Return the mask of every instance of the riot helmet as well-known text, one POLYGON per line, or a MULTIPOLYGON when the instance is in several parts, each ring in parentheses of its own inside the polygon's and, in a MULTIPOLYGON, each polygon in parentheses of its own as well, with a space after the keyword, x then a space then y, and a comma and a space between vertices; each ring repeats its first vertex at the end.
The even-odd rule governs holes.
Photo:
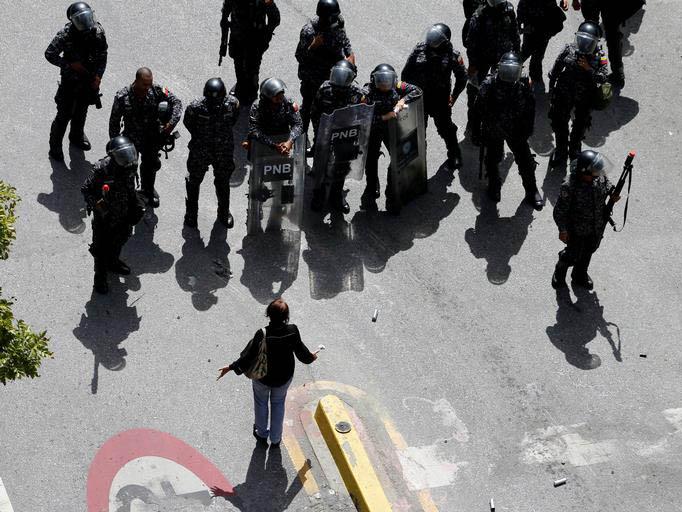
POLYGON ((500 6, 504 4, 506 4, 506 0, 487 0, 487 2, 489 6, 494 8, 500 6))
POLYGON ((333 86, 342 87, 349 87, 355 79, 357 75, 357 69, 355 65, 346 59, 342 59, 333 66, 330 73, 330 82, 333 86))
POLYGON ((446 24, 442 23, 437 23, 432 26, 426 33, 425 42, 432 48, 436 48, 440 47, 444 43, 451 40, 451 30, 446 24))
POLYGON ((523 65, 520 56, 514 52, 507 52, 502 57, 498 65, 497 76, 501 81, 513 84, 517 82, 521 78, 523 65))
POLYGON ((67 17, 79 32, 89 32, 96 28, 96 22, 93 11, 87 3, 83 2, 77 2, 70 5, 67 10, 67 17))
POLYGON ((286 84, 280 79, 272 77, 265 80, 261 83, 260 90, 260 96, 272 100, 278 95, 284 93, 286 89, 286 84))
POLYGON ((370 76, 370 82, 378 89, 385 92, 389 91, 395 88, 397 83, 398 78, 395 69, 391 65, 384 63, 375 67, 370 76))
POLYGON ((576 37, 575 42, 578 52, 585 54, 593 54, 597 47, 599 40, 601 37, 601 29, 598 24, 591 21, 586 21, 581 23, 575 35, 576 37))
POLYGON ((116 136, 109 141, 106 146, 106 152, 108 156, 112 158, 115 163, 121 167, 126 168, 136 166, 138 161, 138 153, 132 141, 128 137, 122 136, 116 136))
POLYGON ((336 28, 339 23, 341 10, 337 0, 319 0, 317 5, 316 12, 322 27, 327 28, 336 28))
POLYGON ((219 103, 224 100, 227 94, 226 87, 224 83, 221 78, 211 78, 206 82, 204 87, 203 94, 209 104, 215 104, 219 103))
POLYGON ((596 177, 602 176, 608 174, 613 167, 612 162, 604 155, 598 152, 591 150, 586 150, 581 152, 576 161, 576 170, 579 174, 596 177))

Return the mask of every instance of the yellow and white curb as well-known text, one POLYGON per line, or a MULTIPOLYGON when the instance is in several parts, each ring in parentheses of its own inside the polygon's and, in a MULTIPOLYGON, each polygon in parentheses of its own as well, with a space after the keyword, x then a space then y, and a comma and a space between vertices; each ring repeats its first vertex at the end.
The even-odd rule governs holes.
POLYGON ((1 478, 0 479, 0 512, 15 512, 11 504, 5 487, 1 478))

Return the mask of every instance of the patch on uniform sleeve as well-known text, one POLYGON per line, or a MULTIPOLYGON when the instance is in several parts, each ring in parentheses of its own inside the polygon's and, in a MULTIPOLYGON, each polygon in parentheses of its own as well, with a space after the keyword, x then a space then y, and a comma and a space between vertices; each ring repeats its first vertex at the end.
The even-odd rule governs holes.
POLYGON ((464 60, 462 56, 460 56, 462 55, 458 56, 458 62, 460 65, 464 65, 464 60))
POLYGON ((600 65, 604 66, 608 65, 608 59, 606 55, 605 54, 601 54, 600 59, 600 65))
POLYGON ((166 97, 168 97, 170 93, 169 89, 167 88, 169 87, 164 87, 163 92, 166 97))
POLYGON ((401 81, 398 81, 397 86, 397 90, 404 91, 405 91, 406 87, 406 86, 405 82, 401 81))
POLYGON ((299 105, 295 102, 294 101, 292 105, 294 112, 298 112, 299 110, 299 105))

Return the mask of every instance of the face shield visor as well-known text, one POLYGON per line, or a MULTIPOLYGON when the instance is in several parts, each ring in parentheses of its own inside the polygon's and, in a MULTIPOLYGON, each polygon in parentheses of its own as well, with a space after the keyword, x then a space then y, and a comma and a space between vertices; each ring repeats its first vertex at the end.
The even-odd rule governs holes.
POLYGON ((395 88, 397 83, 397 74, 389 70, 384 71, 378 71, 373 74, 373 78, 375 87, 380 91, 387 92, 395 88))
POLYGON ((516 61, 504 61, 499 64, 497 74, 499 79, 505 82, 510 83, 515 83, 521 78, 522 72, 522 64, 516 61))
POLYGON ((448 40, 447 35, 438 27, 434 26, 429 29, 426 34, 425 41, 430 47, 435 49, 439 47, 448 40))
POLYGON ((133 143, 129 143, 116 148, 109 152, 109 156, 121 167, 126 168, 136 166, 138 161, 138 153, 133 143))
POLYGON ((96 22, 94 14, 92 10, 86 9, 73 14, 70 18, 70 20, 76 29, 80 32, 88 32, 93 30, 96 26, 96 22))
POLYGON ((576 45, 578 52, 585 54, 592 54, 596 50, 598 42, 598 38, 591 34, 583 32, 576 32, 576 45))
POLYGON ((598 152, 593 161, 583 172, 585 174, 590 175, 594 177, 606 176, 612 171, 614 167, 612 162, 604 155, 598 152))
POLYGON ((346 87, 350 86, 355 78, 355 74, 350 68, 346 67, 335 67, 331 69, 330 78, 330 83, 335 86, 340 87, 346 87))
POLYGON ((487 2, 489 6, 494 8, 506 3, 506 0, 487 0, 487 2))

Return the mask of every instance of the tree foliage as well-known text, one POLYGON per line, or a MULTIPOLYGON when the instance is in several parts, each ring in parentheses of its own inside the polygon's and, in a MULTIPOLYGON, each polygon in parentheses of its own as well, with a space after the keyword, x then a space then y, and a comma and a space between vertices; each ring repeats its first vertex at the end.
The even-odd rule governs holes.
MULTIPOLYGON (((48 339, 45 332, 34 333, 24 321, 14 318, 12 310, 13 300, 2 299, 0 287, 0 383, 4 384, 8 381, 28 377, 37 378, 42 359, 53 356, 48 347, 48 339)), ((0 180, 0 260, 8 259, 9 249, 16 237, 15 224, 16 219, 15 209, 20 199, 14 188, 0 180)))

